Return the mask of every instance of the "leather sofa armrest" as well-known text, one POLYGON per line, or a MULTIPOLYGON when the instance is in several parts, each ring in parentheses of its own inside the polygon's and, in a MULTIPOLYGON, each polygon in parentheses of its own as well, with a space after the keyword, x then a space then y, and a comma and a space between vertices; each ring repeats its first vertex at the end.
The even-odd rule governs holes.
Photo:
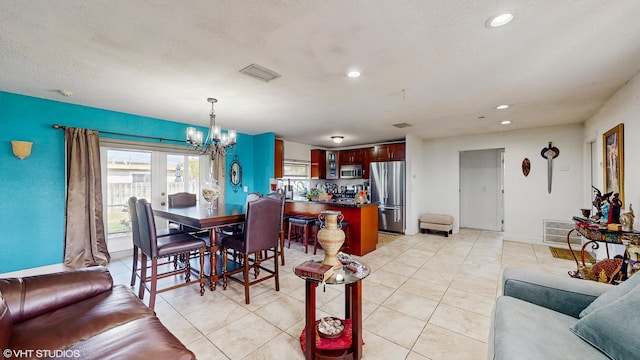
POLYGON ((108 270, 102 266, 93 267, 55 273, 17 278, 0 279, 0 290, 10 311, 14 324, 78 302, 110 290, 113 286, 113 280, 108 270))
POLYGON ((578 318, 581 311, 600 295, 614 286, 593 281, 555 275, 529 269, 505 268, 503 275, 503 295, 520 299, 573 317, 578 318))

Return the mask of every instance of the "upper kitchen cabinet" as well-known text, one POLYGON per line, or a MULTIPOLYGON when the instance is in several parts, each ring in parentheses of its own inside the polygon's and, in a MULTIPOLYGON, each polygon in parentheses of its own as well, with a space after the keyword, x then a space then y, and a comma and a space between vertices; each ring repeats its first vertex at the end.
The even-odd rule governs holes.
POLYGON ((283 178, 283 172, 284 164, 283 166, 284 158, 284 144, 283 140, 275 140, 274 173, 274 178, 283 178))
POLYGON ((405 143, 394 143, 392 144, 384 144, 375 146, 375 161, 392 161, 405 160, 405 143))
POLYGON ((363 149, 352 149, 348 150, 341 150, 339 153, 339 159, 340 165, 359 165, 363 164, 363 149))
POLYGON ((312 149, 311 152, 311 179, 326 179, 326 165, 327 161, 326 156, 326 150, 312 149))
POLYGON ((326 179, 335 179, 333 180, 339 179, 339 151, 326 151, 326 179))
POLYGON ((361 149, 362 153, 363 177, 364 179, 368 179, 370 175, 369 176, 370 168, 370 164, 372 161, 376 161, 375 157, 376 153, 375 151, 376 149, 375 147, 371 147, 369 148, 365 148, 361 149))

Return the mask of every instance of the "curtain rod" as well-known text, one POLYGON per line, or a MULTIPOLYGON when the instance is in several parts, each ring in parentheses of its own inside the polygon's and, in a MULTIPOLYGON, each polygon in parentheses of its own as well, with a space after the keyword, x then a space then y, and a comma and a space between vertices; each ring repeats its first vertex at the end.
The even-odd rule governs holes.
MULTIPOLYGON (((157 140, 161 142, 164 141, 169 141, 176 142, 185 143, 185 140, 179 140, 157 137, 155 137, 140 135, 123 133, 103 131, 99 130, 95 130, 93 131, 97 131, 100 133, 114 135, 138 138, 157 140)), ((57 124, 54 124, 51 126, 55 129, 65 129, 68 127, 61 125, 57 124)))

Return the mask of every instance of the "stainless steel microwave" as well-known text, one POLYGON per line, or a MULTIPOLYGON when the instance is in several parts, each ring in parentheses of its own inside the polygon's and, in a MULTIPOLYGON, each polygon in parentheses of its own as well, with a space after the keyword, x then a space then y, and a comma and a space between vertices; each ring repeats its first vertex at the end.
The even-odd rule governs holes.
POLYGON ((340 179, 360 179, 364 176, 363 175, 362 165, 342 165, 340 168, 340 179))

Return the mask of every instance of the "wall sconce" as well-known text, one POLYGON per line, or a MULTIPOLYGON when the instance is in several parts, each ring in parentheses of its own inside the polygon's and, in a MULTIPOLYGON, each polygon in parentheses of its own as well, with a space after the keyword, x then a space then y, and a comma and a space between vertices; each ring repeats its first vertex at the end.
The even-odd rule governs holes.
POLYGON ((22 141, 17 141, 13 140, 15 141, 11 141, 13 153, 14 155, 22 160, 30 156, 32 147, 32 142, 22 141))

